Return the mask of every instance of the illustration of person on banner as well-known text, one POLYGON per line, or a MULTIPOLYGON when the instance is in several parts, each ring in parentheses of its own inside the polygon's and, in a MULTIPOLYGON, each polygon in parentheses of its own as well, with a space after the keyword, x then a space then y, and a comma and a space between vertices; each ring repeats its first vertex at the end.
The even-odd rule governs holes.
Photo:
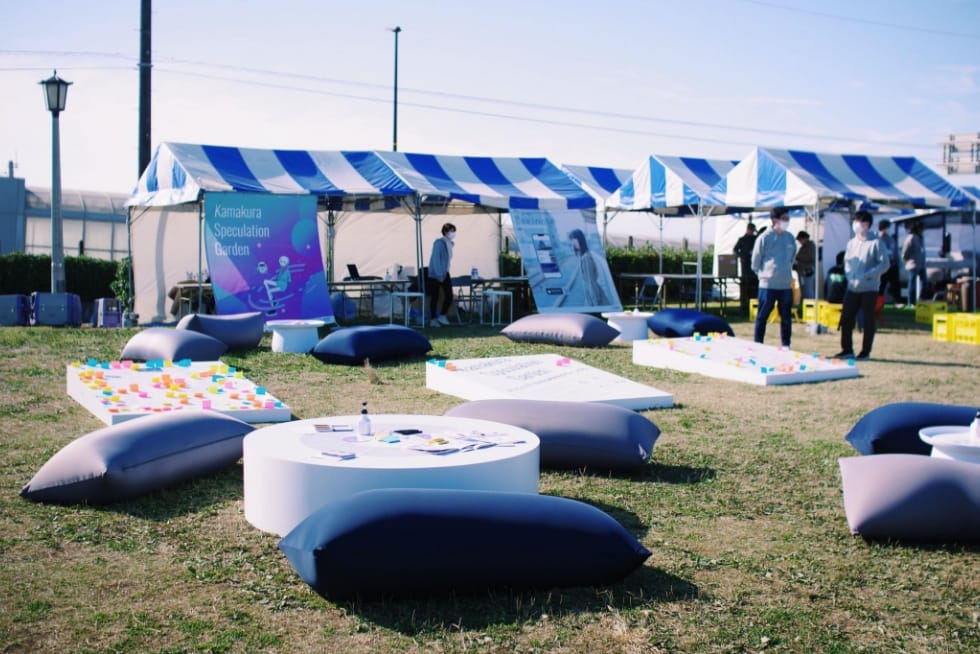
POLYGON ((571 277, 566 287, 565 298, 578 285, 584 294, 584 304, 594 306, 607 305, 611 303, 609 295, 600 282, 600 271, 605 262, 598 259, 594 253, 589 249, 584 232, 576 227, 568 234, 578 265, 572 269, 571 277))
POLYGON ((289 267, 290 258, 283 254, 278 261, 279 267, 276 273, 275 277, 264 279, 263 282, 268 298, 271 309, 278 308, 279 302, 274 295, 275 292, 282 293, 287 291, 292 280, 292 276, 289 267))

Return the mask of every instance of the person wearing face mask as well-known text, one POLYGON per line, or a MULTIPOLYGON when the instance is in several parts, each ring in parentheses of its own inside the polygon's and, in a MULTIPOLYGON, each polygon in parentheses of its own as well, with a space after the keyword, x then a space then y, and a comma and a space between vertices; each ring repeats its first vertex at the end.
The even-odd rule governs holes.
POLYGON ((844 359, 869 360, 875 333, 875 307, 881 275, 887 271, 890 264, 889 256, 885 248, 881 247, 881 243, 870 230, 873 219, 868 211, 859 211, 854 214, 852 226, 854 235, 846 245, 844 262, 847 286, 842 305, 840 329, 841 333, 841 351, 834 357, 844 359), (862 347, 856 358, 853 351, 853 332, 859 310, 862 314, 864 323, 862 347))
POLYGON ((455 224, 445 223, 441 229, 442 236, 434 241, 428 265, 426 291, 429 301, 430 320, 427 324, 431 327, 445 326, 450 324, 446 314, 452 303, 453 293, 451 277, 449 272, 456 232, 455 224), (440 292, 443 297, 440 305, 440 292))
POLYGON ((752 269, 759 278, 759 305, 754 328, 754 341, 763 344, 767 323, 771 312, 778 306, 780 321, 780 332, 781 344, 786 347, 790 346, 792 326, 792 269, 797 250, 795 237, 788 231, 789 222, 788 211, 784 206, 771 211, 772 229, 766 231, 757 238, 753 248, 752 259, 752 269))

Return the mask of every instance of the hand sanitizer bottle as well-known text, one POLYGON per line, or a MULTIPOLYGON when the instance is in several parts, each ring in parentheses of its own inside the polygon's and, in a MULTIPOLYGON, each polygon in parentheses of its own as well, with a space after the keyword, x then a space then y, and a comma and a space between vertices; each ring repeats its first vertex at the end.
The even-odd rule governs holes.
POLYGON ((367 403, 366 401, 362 403, 361 414, 357 424, 357 430, 359 435, 366 436, 370 436, 372 433, 371 421, 368 415, 367 403))

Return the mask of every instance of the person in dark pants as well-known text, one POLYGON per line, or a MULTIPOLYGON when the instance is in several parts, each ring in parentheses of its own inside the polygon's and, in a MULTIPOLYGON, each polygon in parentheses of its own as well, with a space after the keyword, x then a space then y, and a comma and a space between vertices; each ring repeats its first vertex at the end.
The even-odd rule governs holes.
POLYGON ((847 280, 847 290, 844 296, 841 317, 841 350, 834 358, 865 360, 870 358, 876 328, 875 319, 875 307, 881 275, 889 268, 888 254, 880 247, 880 242, 870 230, 873 219, 868 211, 857 211, 854 216, 852 224, 854 235, 848 242, 845 251, 845 272, 847 280), (862 312, 864 322, 862 347, 856 358, 853 351, 853 332, 859 311, 862 312))
POLYGON ((429 301, 430 318, 427 324, 431 327, 438 327, 450 324, 446 314, 452 304, 453 296, 451 277, 449 273, 456 231, 456 227, 451 223, 445 223, 441 229, 442 236, 434 241, 427 271, 426 291, 429 301), (441 292, 443 296, 442 303, 438 304, 441 292))
POLYGON ((750 222, 746 225, 745 234, 738 239, 733 251, 738 258, 739 262, 740 286, 740 306, 742 313, 748 313, 750 299, 756 298, 758 290, 758 278, 751 265, 752 253, 757 236, 754 223, 750 222))
POLYGON ((878 238, 880 242, 880 247, 887 253, 889 260, 889 268, 882 276, 880 281, 878 295, 884 297, 887 291, 891 296, 893 302, 899 302, 901 297, 901 289, 898 263, 899 259, 897 243, 889 232, 892 223, 887 219, 882 219, 878 225, 878 238))
POLYGON ((772 228, 757 238, 754 247, 752 257, 752 268, 759 278, 759 306, 754 328, 754 341, 763 344, 768 319, 772 311, 779 306, 781 346, 790 347, 792 324, 792 267, 796 252, 796 243, 793 235, 788 232, 789 220, 787 208, 780 207, 772 210, 772 228))

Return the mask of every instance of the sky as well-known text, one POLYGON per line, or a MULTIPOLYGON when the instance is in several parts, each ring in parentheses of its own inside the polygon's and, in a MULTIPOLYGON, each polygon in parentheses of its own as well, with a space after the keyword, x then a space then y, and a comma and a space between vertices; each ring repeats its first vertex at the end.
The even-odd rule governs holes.
MULTIPOLYGON (((407 152, 488 156, 544 156, 557 163, 634 169, 651 154, 740 160, 756 146, 855 154, 914 156, 937 170, 948 134, 980 133, 980 0, 522 0, 359 0, 154 0, 152 12, 152 147, 163 141, 264 148, 326 150, 392 150, 395 32, 398 25, 397 150, 407 152)), ((138 181, 138 145, 140 0, 0 0, 0 175, 8 175, 8 161, 30 187, 51 187, 52 129, 39 83, 53 72, 72 83, 60 121, 62 188, 129 193, 138 181)), ((953 184, 980 186, 980 175, 954 175, 953 184)))

